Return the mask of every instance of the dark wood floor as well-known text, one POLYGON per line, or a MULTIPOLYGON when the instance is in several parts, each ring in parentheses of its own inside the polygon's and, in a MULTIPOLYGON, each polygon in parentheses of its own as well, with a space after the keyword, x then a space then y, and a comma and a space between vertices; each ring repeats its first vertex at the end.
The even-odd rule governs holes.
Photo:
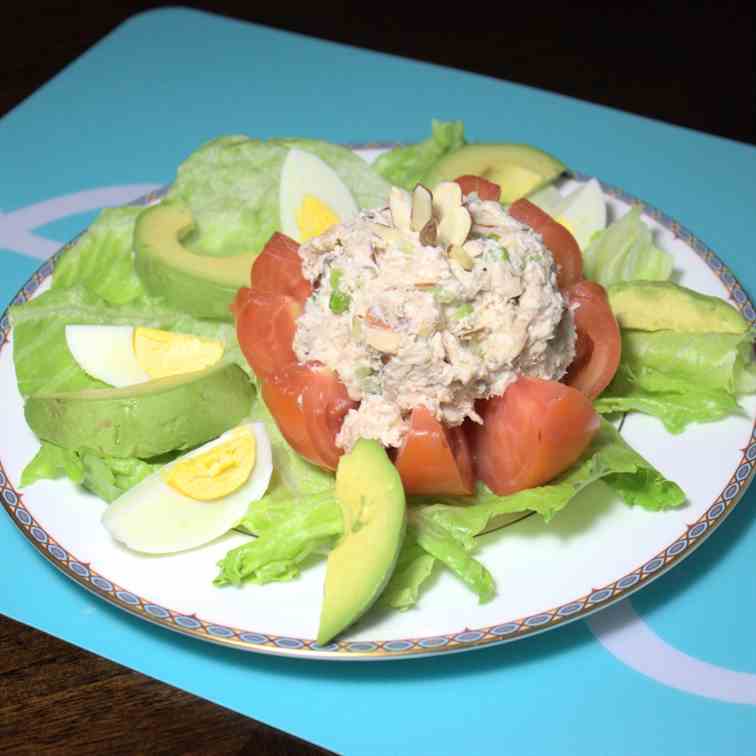
MULTIPOLYGON (((183 3, 236 17, 409 57, 445 64, 574 96, 756 145, 753 26, 753 4, 725 2, 699 11, 695 5, 629 4, 614 10, 607 2, 590 6, 563 2, 556 13, 541 3, 477 14, 466 11, 469 31, 428 31, 432 20, 407 10, 355 15, 352 4, 318 4, 312 12, 262 10, 258 2, 183 3)), ((177 753, 282 755, 324 753, 310 746, 256 722, 87 653, 0 616, 0 752, 24 754, 166 754, 177 753), (106 701, 105 715, 93 720, 89 713, 106 701)), ((133 13, 161 3, 121 2, 94 4, 34 1, 2 6, 0 20, 0 117, 133 13)))

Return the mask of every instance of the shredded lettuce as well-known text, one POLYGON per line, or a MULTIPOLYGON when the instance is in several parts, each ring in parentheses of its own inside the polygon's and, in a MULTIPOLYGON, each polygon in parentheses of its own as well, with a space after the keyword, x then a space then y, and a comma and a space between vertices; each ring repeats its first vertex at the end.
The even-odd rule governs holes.
POLYGON ((435 163, 447 154, 463 146, 465 142, 464 135, 464 124, 460 121, 445 122, 433 120, 431 137, 419 143, 398 147, 378 157, 373 165, 376 171, 392 184, 411 191, 417 184, 422 182, 435 163))
POLYGON ((622 330, 622 356, 618 371, 613 381, 594 403, 595 410, 604 414, 619 412, 638 411, 658 417, 670 433, 681 433, 689 423, 714 421, 741 412, 736 395, 754 391, 754 364, 752 358, 752 334, 687 333, 672 331, 647 332, 632 330, 622 330))
POLYGON ((673 259, 669 253, 656 247, 653 242, 651 231, 641 219, 641 208, 636 205, 622 217, 594 236, 584 252, 584 273, 586 277, 605 286, 622 281, 641 280, 665 280, 669 278, 673 267, 673 259))

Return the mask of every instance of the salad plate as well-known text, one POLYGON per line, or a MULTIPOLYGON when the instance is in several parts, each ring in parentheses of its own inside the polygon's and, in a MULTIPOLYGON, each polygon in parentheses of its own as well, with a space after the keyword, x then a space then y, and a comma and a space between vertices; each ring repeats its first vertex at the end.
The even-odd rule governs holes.
MULTIPOLYGON (((325 573, 325 559, 311 561, 296 580, 272 584, 214 587, 218 561, 232 548, 250 539, 237 531, 191 551, 168 556, 137 555, 112 540, 100 522, 106 504, 67 480, 42 480, 20 490, 21 472, 40 446, 25 421, 12 360, 13 332, 7 310, 0 321, 0 390, 4 399, 4 421, 0 430, 0 493, 6 514, 39 554, 77 584, 135 617, 195 638, 243 650, 310 659, 387 660, 463 651, 511 641, 560 626, 600 610, 644 587, 687 557, 727 518, 752 480, 756 463, 755 400, 752 395, 741 399, 742 413, 714 423, 693 425, 681 434, 671 436, 657 418, 638 414, 626 415, 620 430, 627 442, 688 494, 684 507, 657 512, 627 506, 601 482, 590 486, 547 524, 539 516, 515 515, 495 531, 480 536, 476 554, 491 572, 497 584, 497 596, 483 605, 451 572, 435 570, 415 607, 404 612, 374 609, 333 643, 320 647, 315 641, 325 573)), ((675 281, 700 292, 726 298, 753 324, 756 314, 746 293, 718 255, 672 218, 614 187, 601 184, 611 219, 623 215, 631 205, 641 204, 645 221, 655 234, 655 242, 674 256, 675 281)), ((49 287, 52 269, 65 247, 35 273, 12 302, 23 303, 49 287)), ((589 178, 573 172, 557 184, 565 193, 589 178)), ((370 145, 357 151, 369 161, 381 152, 383 146, 370 145)), ((149 205, 160 197, 152 194, 139 202, 149 205)))

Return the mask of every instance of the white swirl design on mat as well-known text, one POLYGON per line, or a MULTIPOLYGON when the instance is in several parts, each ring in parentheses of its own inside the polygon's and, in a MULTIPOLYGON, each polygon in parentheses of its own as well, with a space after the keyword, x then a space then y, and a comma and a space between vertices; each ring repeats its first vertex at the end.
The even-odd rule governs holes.
POLYGON ((23 207, 7 213, 0 212, 0 247, 41 259, 47 259, 63 244, 32 233, 34 229, 65 217, 102 208, 123 205, 159 188, 157 184, 131 184, 118 186, 102 187, 61 196, 23 207))
POLYGON ((643 619, 636 613, 629 600, 624 600, 590 617, 586 621, 596 638, 616 658, 632 669, 669 687, 693 694, 725 702, 756 705, 756 674, 738 672, 699 660, 678 650, 659 637, 643 619))

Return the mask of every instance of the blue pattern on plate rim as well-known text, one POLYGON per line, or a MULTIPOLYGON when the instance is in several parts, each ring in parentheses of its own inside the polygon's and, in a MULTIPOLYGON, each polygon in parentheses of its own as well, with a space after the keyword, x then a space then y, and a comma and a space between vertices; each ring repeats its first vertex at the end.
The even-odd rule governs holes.
MULTIPOLYGON (((245 650, 328 659, 399 658, 477 648, 506 642, 537 633, 582 617, 631 594, 660 575, 685 556, 717 527, 732 510, 754 477, 756 465, 756 424, 749 442, 724 489, 695 523, 689 525, 687 531, 649 560, 617 580, 560 606, 509 622, 481 628, 470 628, 443 636, 382 641, 338 641, 322 647, 313 640, 284 637, 229 627, 177 612, 131 593, 84 564, 54 540, 24 507, 23 496, 11 485, 0 460, 0 499, 17 526, 39 553, 68 576, 119 608, 154 623, 190 636, 245 650)), ((732 302, 753 326, 756 321, 756 311, 739 282, 712 250, 671 217, 617 188, 602 183, 604 193, 628 204, 640 204, 644 214, 672 232, 700 257, 727 288, 732 302)), ((51 273, 59 257, 78 240, 77 236, 37 270, 13 299, 13 303, 22 303, 28 300, 51 273)), ((0 318, 0 351, 9 341, 10 323, 7 310, 0 318)), ((143 197, 139 204, 151 204, 163 194, 159 191, 143 197)), ((589 176, 575 171, 571 176, 580 181, 587 181, 589 176)), ((362 149, 386 147, 382 144, 360 145, 362 149)))

